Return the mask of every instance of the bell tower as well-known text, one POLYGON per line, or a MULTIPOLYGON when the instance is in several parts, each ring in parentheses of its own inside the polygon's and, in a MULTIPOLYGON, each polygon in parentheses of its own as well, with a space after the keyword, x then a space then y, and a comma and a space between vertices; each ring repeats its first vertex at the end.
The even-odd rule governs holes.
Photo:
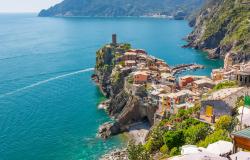
POLYGON ((112 34, 112 45, 117 45, 117 35, 116 34, 112 34))

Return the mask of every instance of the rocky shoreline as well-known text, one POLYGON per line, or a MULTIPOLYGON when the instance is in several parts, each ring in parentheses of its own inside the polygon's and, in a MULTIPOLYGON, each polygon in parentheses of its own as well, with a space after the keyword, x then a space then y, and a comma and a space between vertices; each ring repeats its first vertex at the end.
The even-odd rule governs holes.
POLYGON ((127 148, 126 150, 126 148, 124 149, 117 149, 110 152, 104 155, 99 159, 101 160, 128 160, 127 148))

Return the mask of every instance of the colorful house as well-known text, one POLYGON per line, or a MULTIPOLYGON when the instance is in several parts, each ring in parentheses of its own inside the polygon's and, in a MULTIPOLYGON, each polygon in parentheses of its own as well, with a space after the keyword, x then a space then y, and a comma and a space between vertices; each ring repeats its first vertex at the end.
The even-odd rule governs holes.
POLYGON ((134 62, 137 58, 137 54, 133 52, 125 52, 123 57, 124 61, 133 60, 134 62))
POLYGON ((212 89, 215 85, 215 83, 210 79, 207 78, 203 79, 197 80, 192 83, 193 84, 192 89, 192 91, 197 92, 204 91, 202 90, 208 89, 212 89))
POLYGON ((195 80, 193 76, 182 76, 184 77, 180 77, 179 80, 179 86, 182 88, 193 82, 195 80))
POLYGON ((147 82, 149 75, 147 72, 143 71, 138 71, 133 73, 134 84, 143 84, 147 82))
POLYGON ((216 119, 217 118, 223 115, 232 115, 235 107, 235 104, 238 98, 247 94, 250 93, 250 89, 246 87, 240 87, 236 88, 230 88, 222 89, 212 93, 205 99, 201 101, 201 109, 200 113, 203 118, 206 119, 206 117, 211 119, 212 121, 212 117, 213 115, 216 119))
POLYGON ((123 63, 125 63, 125 67, 132 67, 137 65, 136 61, 132 60, 127 60, 123 63))

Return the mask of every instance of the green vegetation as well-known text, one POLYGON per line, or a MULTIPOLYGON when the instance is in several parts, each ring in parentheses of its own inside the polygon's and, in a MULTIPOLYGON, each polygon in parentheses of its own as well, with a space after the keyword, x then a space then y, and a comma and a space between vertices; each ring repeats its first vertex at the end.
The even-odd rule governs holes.
POLYGON ((126 43, 122 45, 121 48, 126 51, 130 49, 131 49, 131 44, 127 43, 126 43))
POLYGON ((134 76, 128 76, 127 80, 129 84, 132 84, 134 80, 133 77, 134 76))
POLYGON ((184 134, 185 138, 185 142, 188 144, 196 144, 200 141, 206 138, 207 134, 211 132, 211 128, 206 124, 202 123, 197 124, 199 125, 195 125, 190 127, 186 130, 185 130, 184 134))
POLYGON ((149 160, 150 158, 150 154, 145 150, 143 145, 139 144, 140 145, 135 145, 135 143, 133 142, 129 142, 128 149, 128 158, 131 160, 149 160))
POLYGON ((242 97, 238 97, 235 105, 236 105, 236 109, 242 106, 244 106, 245 102, 244 104, 244 96, 240 96, 242 97))
POLYGON ((218 120, 215 125, 215 130, 226 130, 230 132, 232 132, 237 123, 235 119, 234 121, 234 118, 230 116, 226 115, 222 116, 218 119, 218 120))
POLYGON ((220 140, 230 141, 229 135, 228 131, 224 130, 220 130, 222 129, 214 131, 211 135, 208 135, 205 139, 205 140, 199 142, 198 145, 198 146, 203 147, 207 147, 209 144, 214 143, 220 140))
POLYGON ((111 83, 114 84, 120 80, 120 77, 121 75, 119 71, 114 72, 111 76, 111 83))
POLYGON ((209 39, 217 34, 221 36, 222 37, 216 37, 217 40, 219 40, 219 45, 223 46, 228 45, 233 45, 232 51, 239 52, 249 53, 250 49, 250 14, 249 9, 250 11, 250 6, 249 4, 245 4, 241 3, 245 0, 222 0, 220 1, 216 0, 212 0, 211 2, 211 6, 216 6, 215 4, 217 4, 216 9, 213 9, 212 13, 205 21, 206 27, 205 32, 201 40, 202 41, 209 39))
MULTIPOLYGON (((135 159, 138 154, 138 147, 140 150, 139 156, 146 153, 152 156, 155 153, 161 153, 163 158, 179 155, 180 153, 180 147, 186 144, 191 144, 203 147, 207 147, 210 144, 216 142, 220 140, 230 141, 229 133, 232 132, 233 128, 235 127, 236 123, 233 117, 227 116, 221 116, 218 120, 215 125, 214 131, 210 125, 199 121, 191 117, 197 112, 196 109, 200 107, 197 103, 196 108, 185 110, 180 110, 177 115, 172 115, 167 119, 164 120, 153 129, 146 142, 145 145, 140 145, 136 147, 130 147, 129 152, 135 159)), ((151 157, 147 157, 150 159, 151 157)))
POLYGON ((164 143, 164 144, 168 146, 168 148, 172 150, 174 148, 182 146, 185 142, 184 134, 182 130, 171 130, 167 132, 163 135, 164 143))
POLYGON ((237 87, 238 86, 236 82, 237 81, 224 81, 226 82, 222 82, 216 85, 213 89, 213 91, 217 91, 221 89, 230 88, 237 87))

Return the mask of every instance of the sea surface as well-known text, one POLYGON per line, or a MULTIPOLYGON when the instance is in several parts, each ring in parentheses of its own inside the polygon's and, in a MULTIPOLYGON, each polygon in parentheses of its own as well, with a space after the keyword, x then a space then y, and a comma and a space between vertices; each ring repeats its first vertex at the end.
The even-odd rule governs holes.
POLYGON ((223 62, 216 60, 208 60, 205 53, 192 49, 185 49, 180 47, 186 43, 183 39, 192 30, 186 21, 180 21, 160 19, 142 18, 40 18, 33 14, 0 14, 0 160, 88 160, 97 159, 103 154, 114 148, 122 147, 126 142, 119 136, 114 137, 106 141, 100 139, 95 136, 99 125, 110 120, 104 111, 97 109, 98 103, 104 99, 96 86, 90 79, 95 62, 95 54, 97 49, 110 42, 112 33, 117 33, 119 42, 127 42, 131 43, 133 47, 146 49, 150 54, 166 60, 171 66, 184 63, 199 63, 205 65, 206 69, 191 74, 208 75, 212 68, 216 68, 221 66, 223 62))

